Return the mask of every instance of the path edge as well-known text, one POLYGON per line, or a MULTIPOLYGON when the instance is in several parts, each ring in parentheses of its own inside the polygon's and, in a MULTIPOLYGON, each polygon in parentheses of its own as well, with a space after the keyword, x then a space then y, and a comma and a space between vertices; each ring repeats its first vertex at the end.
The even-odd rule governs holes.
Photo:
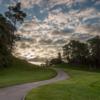
MULTIPOLYGON (((59 68, 53 68, 51 69, 56 71, 56 76, 51 78, 52 79, 56 77, 59 73, 58 74, 57 69, 61 69, 59 68)), ((22 98, 21 100, 25 100, 25 98, 28 93, 26 93, 22 98)), ((66 79, 63 79, 65 80, 70 78, 68 74, 67 75, 66 79)), ((31 88, 34 89, 39 88, 37 87, 35 88, 31 88)), ((39 87, 45 86, 46 85, 43 85, 39 87)), ((64 80, 59 80, 59 81, 63 81, 64 80)), ((42 80, 45 81, 47 80, 42 80)), ((54 83, 56 83, 55 81, 54 83)), ((49 78, 49 80, 50 80, 50 79, 49 78)), ((39 81, 38 80, 38 82, 39 82, 39 81)), ((49 84, 50 84, 50 83, 49 82, 49 84)), ((48 85, 48 84, 47 83, 47 85, 48 85)), ((31 90, 30 89, 30 91, 31 91, 31 90)))

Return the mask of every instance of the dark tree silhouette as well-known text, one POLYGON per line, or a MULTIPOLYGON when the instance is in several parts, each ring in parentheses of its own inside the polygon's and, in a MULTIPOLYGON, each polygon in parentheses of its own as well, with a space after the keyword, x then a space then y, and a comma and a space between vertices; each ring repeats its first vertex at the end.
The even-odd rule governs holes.
POLYGON ((11 21, 12 21, 15 26, 17 22, 23 23, 21 22, 23 22, 25 17, 26 17, 26 13, 24 13, 21 9, 21 3, 20 2, 18 3, 14 6, 10 6, 9 5, 8 10, 9 11, 5 12, 5 16, 11 21))
POLYGON ((51 59, 49 63, 49 65, 53 65, 60 64, 64 61, 62 61, 61 53, 59 51, 58 56, 59 57, 51 59))
POLYGON ((87 41, 89 46, 90 52, 90 59, 89 60, 91 64, 98 68, 100 65, 100 36, 97 36, 87 41))
MULTIPOLYGON (((5 15, 7 19, 11 22, 12 26, 14 26, 16 29, 16 25, 18 22, 22 23, 23 22, 25 17, 26 17, 26 13, 21 10, 21 3, 20 2, 18 3, 14 6, 10 6, 8 7, 8 11, 5 12, 5 15)), ((15 41, 17 37, 14 33, 15 31, 15 29, 12 33, 13 38, 12 36, 11 40, 12 38, 12 42, 13 45, 14 44, 15 41)), ((12 45, 12 48, 14 46, 12 45)))
POLYGON ((85 64, 89 66, 89 68, 93 68, 92 69, 96 68, 100 68, 100 36, 95 36, 97 37, 94 37, 90 39, 87 41, 85 42, 87 43, 83 43, 79 41, 72 40, 67 44, 63 47, 64 56, 65 58, 68 62, 68 63, 81 64, 85 64))
POLYGON ((12 33, 14 32, 15 28, 3 15, 0 15, 0 66, 4 66, 5 68, 9 63, 10 65, 11 60, 10 62, 11 58, 12 44, 13 44, 12 40, 13 36, 12 33))
POLYGON ((11 62, 12 58, 12 53, 13 47, 16 37, 17 36, 13 33, 16 31, 16 26, 17 22, 23 22, 25 17, 26 17, 26 14, 22 11, 21 10, 21 5, 22 4, 18 3, 14 6, 9 6, 8 9, 9 9, 6 13, 5 11, 5 16, 4 16, 0 14, 0 68, 2 65, 2 67, 4 66, 5 67, 9 65, 10 63, 11 65, 12 60, 11 62))
POLYGON ((85 64, 86 63, 86 59, 87 59, 89 53, 87 44, 74 40, 71 40, 70 42, 63 47, 64 54, 63 54, 65 58, 68 62, 69 63, 81 64, 85 64))

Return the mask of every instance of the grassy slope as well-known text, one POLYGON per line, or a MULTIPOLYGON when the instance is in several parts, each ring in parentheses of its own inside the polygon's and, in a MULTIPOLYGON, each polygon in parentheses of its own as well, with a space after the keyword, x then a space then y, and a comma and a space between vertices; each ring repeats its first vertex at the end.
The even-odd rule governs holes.
POLYGON ((43 80, 51 78, 56 75, 56 72, 50 69, 46 69, 38 68, 37 66, 27 63, 26 61, 15 59, 13 63, 13 65, 8 68, 2 69, 0 69, 0 88, 3 87, 13 85, 24 83, 28 82, 32 82, 36 81, 43 80))
POLYGON ((34 100, 100 100, 100 73, 94 72, 85 71, 84 69, 84 71, 80 70, 74 70, 77 68, 74 68, 70 69, 69 67, 67 68, 63 66, 60 66, 70 75, 70 79, 69 80, 61 81, 63 82, 58 82, 58 83, 45 86, 35 89, 34 89, 26 96, 26 100, 33 100, 34 97, 34 100))

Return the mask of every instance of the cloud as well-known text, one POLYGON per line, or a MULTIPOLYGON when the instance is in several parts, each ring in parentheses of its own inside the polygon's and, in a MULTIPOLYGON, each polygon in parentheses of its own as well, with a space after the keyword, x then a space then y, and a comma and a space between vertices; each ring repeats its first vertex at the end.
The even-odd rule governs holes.
POLYGON ((33 4, 40 4, 38 3, 42 0, 25 0, 27 1, 23 0, 19 0, 21 3, 23 8, 31 8, 33 4))
POLYGON ((97 3, 96 5, 97 0, 95 2, 92 0, 27 0, 25 3, 25 0, 21 0, 22 3, 23 1, 23 8, 27 8, 25 9, 32 18, 32 20, 25 22, 22 27, 18 32, 17 34, 19 34, 25 37, 27 37, 33 39, 33 42, 27 40, 26 43, 25 47, 24 49, 20 47, 23 45, 21 42, 16 43, 17 47, 16 54, 17 52, 18 56, 24 57, 28 59, 35 60, 41 60, 40 58, 45 59, 43 58, 48 58, 57 56, 57 52, 61 51, 62 46, 69 40, 72 39, 76 39, 80 40, 85 41, 95 35, 100 33, 100 13, 96 8, 97 3), (43 6, 46 4, 48 6, 43 6), (69 9, 68 10, 68 11, 65 10, 69 9), (46 12, 46 17, 45 15, 46 12), (44 20, 39 20, 42 19, 44 20))
POLYGON ((40 44, 45 45, 49 45, 53 43, 53 40, 52 40, 48 38, 42 38, 37 42, 40 44))
POLYGON ((94 35, 90 34, 85 33, 87 34, 78 33, 77 34, 73 34, 71 38, 71 39, 78 40, 82 41, 83 42, 88 40, 89 39, 94 37, 94 35))
POLYGON ((29 8, 34 4, 40 5, 41 7, 45 6, 46 8, 46 5, 51 8, 55 6, 56 5, 62 4, 66 4, 67 6, 70 5, 68 6, 72 5, 71 6, 76 3, 83 3, 87 1, 85 0, 25 0, 27 1, 23 0, 18 0, 22 3, 22 7, 25 8, 29 8))
POLYGON ((50 22, 59 23, 63 23, 68 22, 68 18, 62 13, 52 14, 54 13, 49 13, 49 15, 45 21, 48 22, 49 21, 50 22))
POLYGON ((100 33, 100 25, 96 24, 98 25, 83 25, 76 28, 75 33, 80 33, 87 34, 85 33, 92 35, 99 35, 100 33))
POLYGON ((0 0, 0 4, 2 4, 2 0, 0 0))
POLYGON ((89 34, 100 35, 100 24, 98 25, 99 24, 95 25, 88 25, 84 27, 86 28, 84 29, 89 30, 87 31, 91 33, 89 34))
POLYGON ((100 5, 100 0, 96 0, 95 5, 100 5))
POLYGON ((79 18, 84 18, 89 17, 97 13, 96 9, 94 8, 88 8, 81 10, 81 11, 76 13, 75 16, 77 16, 79 18))

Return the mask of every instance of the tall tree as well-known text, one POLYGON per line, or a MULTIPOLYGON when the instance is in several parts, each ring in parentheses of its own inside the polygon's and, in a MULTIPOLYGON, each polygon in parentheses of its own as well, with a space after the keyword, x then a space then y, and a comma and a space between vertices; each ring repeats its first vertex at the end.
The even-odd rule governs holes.
POLYGON ((87 41, 89 46, 90 54, 90 59, 91 63, 97 67, 99 67, 100 65, 100 36, 97 36, 87 41))
POLYGON ((22 11, 21 10, 21 3, 18 3, 14 6, 9 6, 8 10, 9 9, 6 13, 5 11, 5 16, 4 16, 0 14, 0 66, 5 66, 5 67, 9 65, 10 62, 11 64, 12 52, 13 46, 15 41, 16 35, 14 33, 16 30, 16 26, 17 22, 23 22, 25 17, 26 17, 26 14, 22 11))
MULTIPOLYGON (((8 7, 8 11, 5 12, 5 15, 8 20, 12 23, 12 27, 13 25, 16 29, 16 24, 18 23, 22 23, 23 22, 25 17, 26 17, 26 13, 21 10, 21 3, 19 2, 14 6, 10 6, 8 7)), ((12 38, 12 45, 14 42, 16 37, 15 33, 14 35, 15 29, 12 33, 13 38, 12 36, 11 40, 12 38)), ((13 48, 13 45, 12 46, 13 48)))
POLYGON ((9 64, 11 59, 10 60, 11 56, 11 53, 12 43, 13 45, 12 40, 13 36, 12 33, 14 32, 15 28, 4 16, 0 14, 0 66, 5 66, 5 67, 9 64))
POLYGON ((66 58, 69 63, 83 64, 87 63, 86 62, 86 58, 87 59, 89 53, 88 50, 87 44, 83 43, 80 42, 75 40, 71 40, 70 42, 63 47, 64 55, 65 59, 66 58))

